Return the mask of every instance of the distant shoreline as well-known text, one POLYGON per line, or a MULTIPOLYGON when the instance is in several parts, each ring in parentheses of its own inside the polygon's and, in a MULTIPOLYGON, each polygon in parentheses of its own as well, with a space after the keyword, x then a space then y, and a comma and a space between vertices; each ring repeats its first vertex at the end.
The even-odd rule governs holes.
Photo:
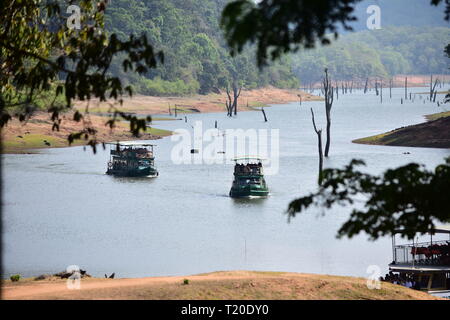
MULTIPOLYGON (((50 116, 47 112, 42 111, 37 113, 25 123, 21 123, 16 119, 12 120, 1 131, 3 142, 3 153, 17 154, 26 153, 32 153, 32 149, 63 147, 69 147, 67 137, 71 133, 83 130, 83 124, 73 121, 73 111, 63 114, 61 126, 59 131, 53 131, 50 116)), ((186 114, 198 112, 202 113, 217 112, 225 112, 226 93, 220 94, 198 95, 186 97, 167 97, 135 96, 131 98, 124 98, 123 105, 117 108, 123 112, 139 116, 156 115, 164 115, 164 117, 155 117, 155 121, 174 120, 180 120, 186 114), (175 105, 177 110, 177 117, 175 117, 175 105)), ((138 138, 132 136, 127 122, 118 121, 113 131, 105 125, 110 109, 109 103, 101 103, 91 100, 89 109, 91 122, 97 130, 97 139, 99 143, 106 142, 137 140, 153 140, 172 135, 171 131, 154 128, 153 123, 149 129, 138 138)), ((239 99, 238 112, 253 111, 270 104, 282 104, 291 102, 300 101, 300 95, 303 101, 323 100, 321 98, 299 90, 281 89, 270 87, 252 90, 243 90, 239 99)), ((73 109, 83 112, 86 106, 86 101, 76 101, 73 109)), ((86 145, 86 140, 78 140, 72 146, 86 145)))

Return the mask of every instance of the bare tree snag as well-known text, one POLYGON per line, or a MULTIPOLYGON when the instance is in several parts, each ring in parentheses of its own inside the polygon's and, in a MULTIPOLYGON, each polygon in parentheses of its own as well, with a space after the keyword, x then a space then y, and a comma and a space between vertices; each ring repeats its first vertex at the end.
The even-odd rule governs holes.
POLYGON ((318 138, 318 142, 319 162, 319 173, 318 182, 320 186, 322 183, 323 160, 322 143, 322 129, 318 130, 315 123, 315 119, 313 110, 311 107, 312 121, 314 130, 316 133, 318 138))
POLYGON ((406 76, 405 81, 405 102, 408 98, 407 93, 408 83, 408 79, 406 76))
POLYGON ((327 137, 325 149, 325 157, 328 157, 329 153, 331 138, 330 130, 331 128, 331 110, 334 98, 334 89, 331 85, 331 81, 329 79, 328 74, 328 70, 326 67, 325 72, 325 77, 323 80, 323 88, 325 100, 326 117, 327 121, 327 137))
POLYGON ((391 77, 390 82, 390 99, 392 99, 392 91, 393 81, 391 77))
POLYGON ((436 89, 438 83, 438 79, 435 80, 434 85, 433 84, 433 77, 431 74, 430 91, 430 103, 431 101, 435 102, 437 90, 436 89))
POLYGON ((383 82, 381 79, 380 86, 380 93, 381 105, 383 102, 383 82))
POLYGON ((263 106, 261 110, 262 112, 264 117, 264 121, 267 122, 268 120, 266 116, 266 114, 263 106))

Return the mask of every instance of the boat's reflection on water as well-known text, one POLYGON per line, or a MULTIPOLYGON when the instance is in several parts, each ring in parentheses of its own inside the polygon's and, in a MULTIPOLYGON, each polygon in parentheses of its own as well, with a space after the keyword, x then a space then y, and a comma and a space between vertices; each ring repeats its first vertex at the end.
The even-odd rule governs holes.
POLYGON ((111 177, 112 181, 127 184, 125 183, 136 184, 148 184, 153 182, 154 181, 155 181, 156 176, 135 177, 128 177, 114 176, 112 175, 108 177, 111 177))
POLYGON ((246 207, 262 205, 267 201, 268 197, 244 197, 242 198, 231 198, 234 205, 234 206, 239 207, 246 207))

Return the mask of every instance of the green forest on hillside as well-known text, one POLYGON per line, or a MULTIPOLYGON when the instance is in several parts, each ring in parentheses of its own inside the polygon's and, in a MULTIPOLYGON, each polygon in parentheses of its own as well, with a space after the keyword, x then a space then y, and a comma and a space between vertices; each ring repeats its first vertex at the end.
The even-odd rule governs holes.
POLYGON ((444 49, 450 37, 450 29, 441 27, 390 27, 379 30, 370 30, 346 34, 330 45, 325 47, 319 47, 314 50, 303 51, 292 58, 292 67, 296 75, 305 83, 319 81, 323 76, 323 70, 326 66, 336 80, 343 80, 364 79, 368 77, 375 77, 386 78, 398 74, 443 74, 448 73, 448 64, 449 60, 444 53, 444 49))
POLYGON ((380 30, 369 30, 341 35, 337 41, 328 46, 319 46, 312 50, 304 50, 299 53, 285 56, 280 60, 261 70, 255 65, 255 52, 252 47, 247 47, 243 53, 233 58, 229 55, 220 26, 221 12, 228 0, 144 0, 140 1, 114 0, 106 11, 106 29, 124 39, 130 34, 138 35, 145 33, 156 50, 163 50, 165 57, 165 63, 141 76, 129 73, 125 74, 119 64, 120 58, 112 65, 111 72, 119 76, 137 92, 142 94, 159 96, 170 95, 208 94, 236 84, 248 89, 270 85, 282 88, 294 88, 312 82, 321 81, 325 66, 329 69, 334 80, 364 79, 368 77, 387 78, 396 74, 438 74, 447 73, 448 59, 443 52, 450 35, 449 29, 444 27, 413 27, 409 26, 387 27, 380 30))
POLYGON ((107 10, 106 15, 106 27, 109 32, 115 33, 120 37, 125 38, 130 34, 138 35, 145 33, 156 49, 163 50, 165 57, 165 63, 142 77, 130 74, 120 74, 120 65, 114 64, 112 72, 129 82, 137 92, 149 95, 183 95, 197 93, 206 94, 230 86, 234 83, 241 85, 248 89, 270 85, 278 87, 291 88, 298 86, 298 81, 292 72, 288 57, 266 68, 260 73, 255 63, 254 52, 251 48, 247 48, 244 53, 232 59, 228 53, 219 25, 222 10, 227 1, 223 0, 147 0, 141 1, 115 0, 107 10))

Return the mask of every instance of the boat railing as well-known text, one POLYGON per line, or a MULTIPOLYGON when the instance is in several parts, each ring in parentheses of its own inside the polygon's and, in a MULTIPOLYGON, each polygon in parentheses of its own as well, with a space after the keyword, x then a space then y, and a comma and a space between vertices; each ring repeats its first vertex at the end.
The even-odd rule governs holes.
POLYGON ((394 246, 394 264, 401 264, 423 266, 450 266, 450 241, 434 241, 432 242, 426 242, 394 246))
POLYGON ((236 167, 234 173, 236 175, 240 175, 244 176, 249 175, 263 175, 263 171, 261 167, 256 167, 252 168, 246 167, 236 167))
POLYGON ((154 157, 152 152, 142 153, 141 151, 141 153, 133 151, 123 151, 111 150, 111 155, 114 156, 125 158, 139 158, 150 159, 154 157))

